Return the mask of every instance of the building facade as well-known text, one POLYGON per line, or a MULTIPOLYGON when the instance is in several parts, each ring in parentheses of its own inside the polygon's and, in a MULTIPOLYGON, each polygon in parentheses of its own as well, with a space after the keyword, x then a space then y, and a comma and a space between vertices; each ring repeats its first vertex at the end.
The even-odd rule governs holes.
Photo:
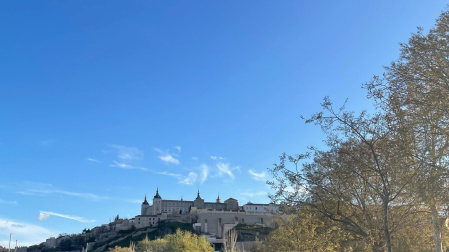
POLYGON ((227 232, 233 228, 238 224, 256 225, 273 227, 273 219, 274 215, 268 212, 258 213, 254 212, 234 211, 219 211, 206 209, 202 209, 197 212, 198 219, 197 223, 194 224, 194 228, 197 232, 209 234, 218 237, 223 237, 227 232))
POLYGON ((157 188, 156 194, 153 198, 153 204, 151 205, 148 203, 146 195, 141 207, 141 216, 151 215, 170 214, 182 214, 191 212, 192 208, 197 209, 205 209, 238 211, 239 209, 238 200, 231 198, 228 199, 222 204, 219 195, 215 202, 205 202, 205 200, 201 198, 199 190, 196 199, 193 201, 186 201, 181 198, 181 200, 166 200, 161 197, 157 188))
POLYGON ((133 223, 136 228, 149 227, 157 227, 162 220, 173 220, 178 219, 183 216, 195 216, 196 221, 193 225, 195 230, 200 233, 204 233, 218 237, 222 237, 228 231, 233 228, 238 224, 272 226, 272 221, 274 214, 278 212, 278 206, 274 204, 255 204, 250 202, 240 207, 237 199, 231 198, 227 199, 222 203, 219 195, 215 202, 206 202, 201 198, 199 190, 194 201, 185 201, 181 196, 181 200, 167 200, 162 198, 157 189, 151 206, 149 203, 146 196, 141 206, 141 214, 135 217, 133 223))

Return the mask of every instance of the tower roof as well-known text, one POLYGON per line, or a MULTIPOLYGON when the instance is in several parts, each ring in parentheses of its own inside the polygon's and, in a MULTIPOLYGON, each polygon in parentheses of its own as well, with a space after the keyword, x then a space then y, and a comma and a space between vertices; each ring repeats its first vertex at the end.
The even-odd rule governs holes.
POLYGON ((158 187, 157 190, 155 197, 154 195, 154 198, 158 198, 161 199, 161 196, 159 194, 158 187))
POLYGON ((221 203, 221 200, 218 193, 218 196, 216 200, 216 203, 221 203))
POLYGON ((198 191, 196 200, 197 199, 201 199, 199 190, 198 191))
POLYGON ((147 197, 145 194, 145 198, 143 203, 142 204, 150 205, 149 204, 147 200, 147 197))

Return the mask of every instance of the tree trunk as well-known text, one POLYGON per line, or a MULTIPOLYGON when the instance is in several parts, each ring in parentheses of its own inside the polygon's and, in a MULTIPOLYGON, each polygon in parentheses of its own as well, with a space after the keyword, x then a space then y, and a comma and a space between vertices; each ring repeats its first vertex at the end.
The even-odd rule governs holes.
POLYGON ((441 234, 439 224, 439 216, 435 205, 432 205, 431 210, 432 217, 432 221, 434 232, 434 240, 435 244, 436 252, 441 252, 443 251, 442 246, 441 234))
MULTIPOLYGON (((388 200, 384 200, 383 204, 384 222, 384 228, 386 243, 388 252, 391 252, 392 250, 391 245, 391 241, 389 229, 388 224, 388 200)), ((388 193, 387 196, 384 198, 388 199, 388 193)))

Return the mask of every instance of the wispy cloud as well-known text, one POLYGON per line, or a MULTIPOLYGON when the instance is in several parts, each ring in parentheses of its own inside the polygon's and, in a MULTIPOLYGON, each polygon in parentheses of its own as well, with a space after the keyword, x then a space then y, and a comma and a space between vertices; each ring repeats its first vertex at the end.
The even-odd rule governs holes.
POLYGON ((211 156, 209 157, 213 160, 223 160, 226 159, 220 156, 211 156))
POLYGON ((113 167, 117 167, 125 169, 134 169, 134 167, 128 164, 122 163, 120 163, 114 160, 113 162, 114 164, 110 166, 113 167))
POLYGON ((91 158, 87 158, 88 161, 96 163, 101 163, 99 160, 91 158))
POLYGON ((180 153, 182 149, 181 146, 175 146, 175 149, 179 151, 180 153))
POLYGON ((17 204, 17 201, 8 201, 0 199, 0 204, 4 204, 13 205, 17 204))
POLYGON ((160 159, 166 163, 171 163, 177 165, 180 163, 178 159, 175 158, 169 154, 164 155, 158 157, 160 158, 160 159))
POLYGON ((201 170, 201 184, 202 184, 207 180, 210 168, 210 167, 205 164, 202 164, 200 168, 201 170))
POLYGON ((189 172, 188 176, 183 179, 179 181, 179 183, 189 185, 191 185, 195 183, 198 177, 197 173, 193 172, 189 172))
POLYGON ((46 196, 56 194, 70 196, 83 198, 96 201, 99 200, 109 199, 109 197, 102 196, 91 193, 81 192, 75 192, 63 190, 56 188, 52 185, 51 184, 35 183, 26 183, 20 187, 25 188, 21 191, 17 191, 17 193, 24 195, 42 196, 46 196))
POLYGON ((155 172, 158 174, 169 176, 178 178, 182 178, 184 176, 181 174, 171 173, 164 171, 162 172, 155 172))
POLYGON ((198 160, 198 157, 194 156, 193 155, 192 160, 198 160))
POLYGON ((268 195, 268 193, 264 191, 261 191, 257 192, 245 192, 239 193, 243 196, 251 197, 260 196, 264 196, 268 195))
POLYGON ((188 175, 186 175, 175 173, 165 172, 167 171, 159 172, 158 172, 152 171, 157 174, 164 175, 176 178, 180 184, 192 185, 193 184, 197 181, 198 177, 198 174, 195 172, 189 172, 188 175))
POLYGON ((117 155, 120 160, 127 161, 138 160, 143 159, 144 154, 143 153, 142 151, 135 147, 131 147, 119 145, 111 144, 113 145, 108 145, 112 148, 117 152, 117 155))
POLYGON ((13 235, 13 239, 19 239, 19 246, 29 246, 43 242, 46 239, 53 236, 57 236, 60 232, 48 230, 48 229, 35 225, 27 223, 15 221, 13 220, 0 218, 0 237, 4 237, 4 238, 8 237, 8 240, 0 240, 0 246, 7 247, 9 242, 9 236, 11 232, 13 235))
POLYGON ((230 164, 228 163, 220 163, 222 162, 218 163, 217 162, 216 166, 218 170, 218 176, 227 175, 233 179, 235 177, 232 171, 232 170, 237 169, 239 168, 237 167, 231 169, 230 164))
POLYGON ((139 167, 124 163, 121 163, 114 160, 113 163, 115 163, 109 166, 114 167, 118 167, 124 169, 137 169, 145 171, 148 171, 148 169, 143 167, 139 167))
POLYGON ((264 172, 262 172, 258 173, 250 169, 247 171, 253 176, 251 177, 255 180, 262 181, 266 181, 267 177, 267 174, 264 172))
POLYGON ((154 148, 155 151, 159 152, 160 156, 159 155, 159 159, 168 164, 172 164, 179 165, 180 161, 179 160, 175 158, 169 153, 165 151, 163 151, 157 148, 154 148))
POLYGON ((41 211, 39 212, 39 216, 38 218, 40 221, 48 219, 51 216, 55 216, 68 219, 73 220, 84 223, 88 223, 95 222, 95 220, 88 220, 83 217, 81 217, 70 215, 62 214, 53 212, 41 211))
POLYGON ((117 157, 119 161, 113 160, 113 164, 109 165, 112 167, 116 167, 129 170, 134 169, 145 171, 149 170, 148 169, 135 164, 142 160, 144 155, 142 151, 135 147, 124 146, 120 145, 109 145, 117 155, 117 157))

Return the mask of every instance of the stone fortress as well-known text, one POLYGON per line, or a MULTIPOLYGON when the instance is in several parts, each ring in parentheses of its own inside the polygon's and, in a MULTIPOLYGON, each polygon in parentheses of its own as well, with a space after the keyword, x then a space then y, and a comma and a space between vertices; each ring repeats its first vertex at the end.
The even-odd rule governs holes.
POLYGON ((184 201, 182 197, 181 200, 165 200, 160 196, 158 188, 156 194, 153 199, 153 204, 151 207, 149 204, 146 195, 141 207, 141 215, 156 215, 164 213, 171 214, 181 214, 190 212, 196 209, 212 209, 216 210, 237 211, 239 210, 238 201, 232 198, 227 199, 223 204, 219 196, 218 196, 215 202, 205 202, 200 196, 199 190, 195 201, 184 201))
MULTIPOLYGON (((224 239, 227 232, 239 224, 266 226, 273 227, 273 221, 274 214, 278 213, 279 209, 278 205, 272 204, 254 204, 250 202, 240 207, 237 199, 231 198, 226 200, 222 203, 219 195, 214 202, 206 202, 201 198, 199 190, 194 201, 176 200, 166 200, 162 198, 157 189, 151 205, 148 201, 146 195, 141 207, 140 214, 130 219, 121 219, 118 217, 111 223, 92 228, 91 232, 97 237, 95 241, 88 243, 89 252, 96 242, 105 242, 112 237, 117 237, 119 231, 135 228, 158 228, 160 221, 191 223, 195 231, 200 234, 204 234, 207 240, 213 244, 217 244, 224 243, 224 239)), ((57 238, 51 237, 44 242, 44 246, 48 248, 54 248, 58 246, 62 240, 68 238, 65 236, 61 236, 57 238)))
POLYGON ((159 222, 163 220, 173 221, 192 222, 195 230, 199 233, 207 234, 216 237, 223 237, 224 234, 238 224, 272 226, 272 221, 274 214, 278 212, 279 208, 276 204, 255 204, 250 202, 240 207, 237 199, 231 198, 227 199, 222 203, 219 195, 214 202, 206 202, 201 198, 199 190, 194 201, 187 201, 182 198, 179 200, 167 200, 162 198, 157 187, 157 189, 151 206, 146 196, 141 206, 141 214, 136 216, 131 220, 133 225, 137 228, 148 227, 157 227, 159 222))

